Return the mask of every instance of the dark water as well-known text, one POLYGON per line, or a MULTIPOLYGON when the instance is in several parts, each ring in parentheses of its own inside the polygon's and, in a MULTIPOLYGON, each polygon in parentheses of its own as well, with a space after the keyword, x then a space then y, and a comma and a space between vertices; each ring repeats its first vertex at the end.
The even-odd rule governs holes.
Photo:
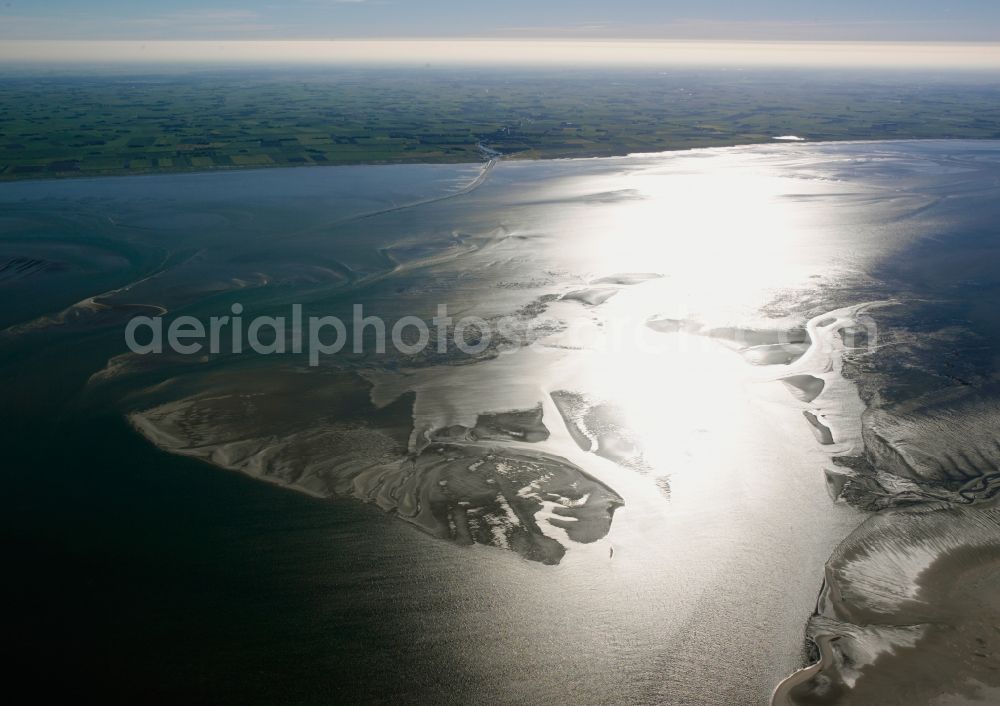
MULTIPOLYGON (((426 663, 452 663, 452 647, 441 642, 414 649, 413 636, 424 632, 415 619, 432 621, 448 599, 434 588, 435 562, 412 561, 414 553, 447 554, 449 549, 373 508, 348 501, 321 501, 256 483, 237 474, 208 472, 202 463, 171 456, 152 447, 128 426, 118 410, 77 403, 87 378, 121 347, 120 333, 58 332, 28 345, 7 345, 2 355, 0 424, 7 509, 0 515, 5 549, 5 660, 9 670, 44 692, 101 694, 111 700, 145 698, 241 703, 405 699, 432 692, 439 677, 426 663), (357 543, 351 539, 374 534, 380 541, 357 543)), ((297 179, 292 189, 316 211, 332 207, 340 217, 426 197, 442 170, 432 167, 390 178, 378 174, 379 197, 357 198, 366 170, 357 170, 330 195, 323 179, 297 179)), ((156 253, 142 252, 111 276, 64 284, 60 291, 34 291, 31 280, 6 288, 2 310, 7 324, 72 303, 76 297, 123 285, 156 261, 156 253)), ((83 214, 93 210, 93 199, 140 199, 156 190, 157 178, 45 184, 40 189, 48 198, 78 198, 83 214)), ((241 178, 238 190, 246 202, 289 199, 287 180, 261 173, 241 178)), ((90 217, 72 218, 74 208, 64 208, 51 230, 63 237, 70 227, 84 240, 90 217)), ((199 203, 197 178, 171 181, 170 198, 199 203)), ((474 168, 450 168, 442 174, 449 189, 474 168)), ((6 198, 18 202, 18 189, 39 194, 39 185, 7 185, 6 198)), ((7 246, 22 233, 7 226, 4 233, 7 246)), ((170 210, 161 198, 152 209, 170 210)))

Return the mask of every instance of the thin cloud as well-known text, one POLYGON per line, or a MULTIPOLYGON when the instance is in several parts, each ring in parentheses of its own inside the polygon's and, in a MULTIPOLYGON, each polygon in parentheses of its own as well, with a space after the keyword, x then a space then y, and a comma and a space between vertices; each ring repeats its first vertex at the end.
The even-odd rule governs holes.
POLYGON ((287 3, 260 4, 248 9, 209 7, 196 10, 173 11, 155 7, 136 7, 123 17, 89 12, 38 12, 23 10, 0 15, 0 39, 177 40, 193 39, 312 40, 332 37, 358 39, 487 37, 513 39, 729 40, 786 41, 941 41, 1000 42, 1000 23, 993 21, 976 22, 967 17, 934 20, 912 16, 889 20, 862 21, 846 17, 815 22, 795 16, 769 20, 740 20, 715 17, 680 17, 663 21, 616 20, 610 10, 604 18, 568 15, 553 17, 551 13, 507 12, 503 3, 494 4, 485 14, 464 6, 445 16, 443 4, 421 13, 416 5, 386 0, 299 0, 287 3))
POLYGON ((151 14, 147 16, 107 18, 67 14, 52 18, 22 15, 0 15, 0 37, 12 39, 46 38, 89 39, 135 38, 140 39, 176 39, 183 36, 200 37, 215 35, 239 38, 248 37, 262 38, 280 28, 274 24, 266 21, 260 13, 252 10, 242 10, 206 8, 205 9, 151 14))
POLYGON ((605 22, 558 25, 543 24, 498 26, 490 30, 487 35, 506 38, 539 38, 550 37, 583 38, 718 40, 723 39, 781 41, 941 41, 944 37, 949 41, 1000 41, 1000 28, 989 24, 974 26, 959 20, 946 21, 933 20, 803 21, 796 20, 732 21, 693 18, 661 23, 638 24, 605 22))

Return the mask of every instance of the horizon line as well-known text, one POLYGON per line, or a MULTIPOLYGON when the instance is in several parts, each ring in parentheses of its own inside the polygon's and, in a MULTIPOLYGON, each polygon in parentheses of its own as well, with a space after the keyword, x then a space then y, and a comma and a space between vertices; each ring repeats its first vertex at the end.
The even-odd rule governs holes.
POLYGON ((296 39, 292 40, 132 40, 124 39, 102 40, 0 40, 0 63, 20 64, 109 63, 308 64, 412 64, 540 66, 578 65, 583 66, 775 66, 925 69, 1000 69, 1000 42, 875 40, 734 40, 591 38, 508 39, 491 37, 445 38, 296 39))

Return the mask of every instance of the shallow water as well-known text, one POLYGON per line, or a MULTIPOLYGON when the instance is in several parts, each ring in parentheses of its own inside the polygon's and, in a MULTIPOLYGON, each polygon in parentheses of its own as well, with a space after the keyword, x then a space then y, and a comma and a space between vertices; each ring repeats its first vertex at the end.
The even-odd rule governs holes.
MULTIPOLYGON (((837 354, 815 348, 787 366, 785 348, 744 351, 827 311, 888 296, 867 275, 888 257, 942 227, 936 215, 945 198, 990 199, 982 175, 997 174, 1000 148, 990 142, 769 146, 623 158, 498 164, 475 190, 442 200, 477 178, 478 165, 354 167, 9 184, 0 187, 0 256, 43 262, 22 276, 0 280, 4 293, 2 363, 13 505, 5 529, 18 539, 22 582, 13 597, 29 609, 18 636, 28 646, 57 641, 79 655, 77 677, 124 689, 176 695, 461 702, 476 698, 502 703, 764 703, 777 682, 802 663, 804 623, 814 607, 825 560, 863 516, 829 499, 822 470, 856 443, 857 393, 838 376, 837 354), (559 565, 544 565, 495 546, 461 546, 432 536, 354 499, 313 499, 158 450, 125 424, 124 415, 193 400, 225 379, 264 397, 289 370, 318 375, 296 356, 123 358, 122 327, 137 305, 202 316, 225 314, 234 301, 253 314, 281 314, 294 302, 310 312, 345 316, 355 302, 388 319, 432 316, 440 303, 456 314, 488 318, 516 313, 538 327, 526 347, 473 360, 454 351, 424 359, 369 354, 325 359, 322 372, 365 379, 379 408, 415 392, 411 418, 417 431, 476 425, 477 415, 541 407, 547 440, 498 444, 565 459, 622 497, 606 536, 582 545, 550 522, 552 506, 536 513, 539 528, 567 549, 559 565), (816 399, 799 400, 779 378, 818 374, 826 383, 816 399), (832 431, 834 445, 818 444, 803 411, 817 412, 832 431), (583 416, 559 410, 558 400, 572 400, 583 416), (75 305, 100 294, 101 308, 75 305)), ((261 414, 226 428, 261 436, 273 427, 324 428, 323 409, 285 407, 280 419, 261 414)))

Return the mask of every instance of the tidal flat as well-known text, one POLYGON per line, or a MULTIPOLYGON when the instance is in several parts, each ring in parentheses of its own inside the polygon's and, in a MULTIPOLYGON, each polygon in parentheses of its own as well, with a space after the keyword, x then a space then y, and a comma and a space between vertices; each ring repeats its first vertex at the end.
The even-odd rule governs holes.
POLYGON ((0 287, 5 297, 0 345, 4 436, 15 499, 4 530, 23 541, 10 598, 26 608, 14 631, 25 646, 56 640, 82 656, 73 677, 136 694, 385 701, 703 704, 768 702, 776 685, 814 660, 776 693, 791 703, 891 695, 880 686, 905 662, 933 652, 948 663, 906 697, 989 694, 993 672, 973 660, 993 664, 992 643, 975 630, 995 630, 989 599, 959 611, 942 592, 961 574, 963 598, 988 584, 995 548, 994 344, 1000 328, 987 302, 1000 286, 993 243, 1000 150, 995 142, 945 141, 777 145, 557 161, 336 167, 0 184, 0 287), (369 335, 313 366, 305 353, 258 355, 227 344, 215 353, 140 355, 125 348, 124 323, 138 314, 208 318, 233 312, 238 303, 243 317, 282 316, 299 304, 305 315, 350 318, 355 304, 390 324, 410 315, 429 322, 440 309, 507 326, 488 340, 479 332, 420 350, 374 347, 369 335), (929 607, 882 606, 861 561, 875 565, 880 584, 929 607), (988 642, 983 649, 940 649, 949 626, 988 642), (875 636, 874 614, 900 623, 875 636), (68 573, 73 592, 55 601, 68 573))

